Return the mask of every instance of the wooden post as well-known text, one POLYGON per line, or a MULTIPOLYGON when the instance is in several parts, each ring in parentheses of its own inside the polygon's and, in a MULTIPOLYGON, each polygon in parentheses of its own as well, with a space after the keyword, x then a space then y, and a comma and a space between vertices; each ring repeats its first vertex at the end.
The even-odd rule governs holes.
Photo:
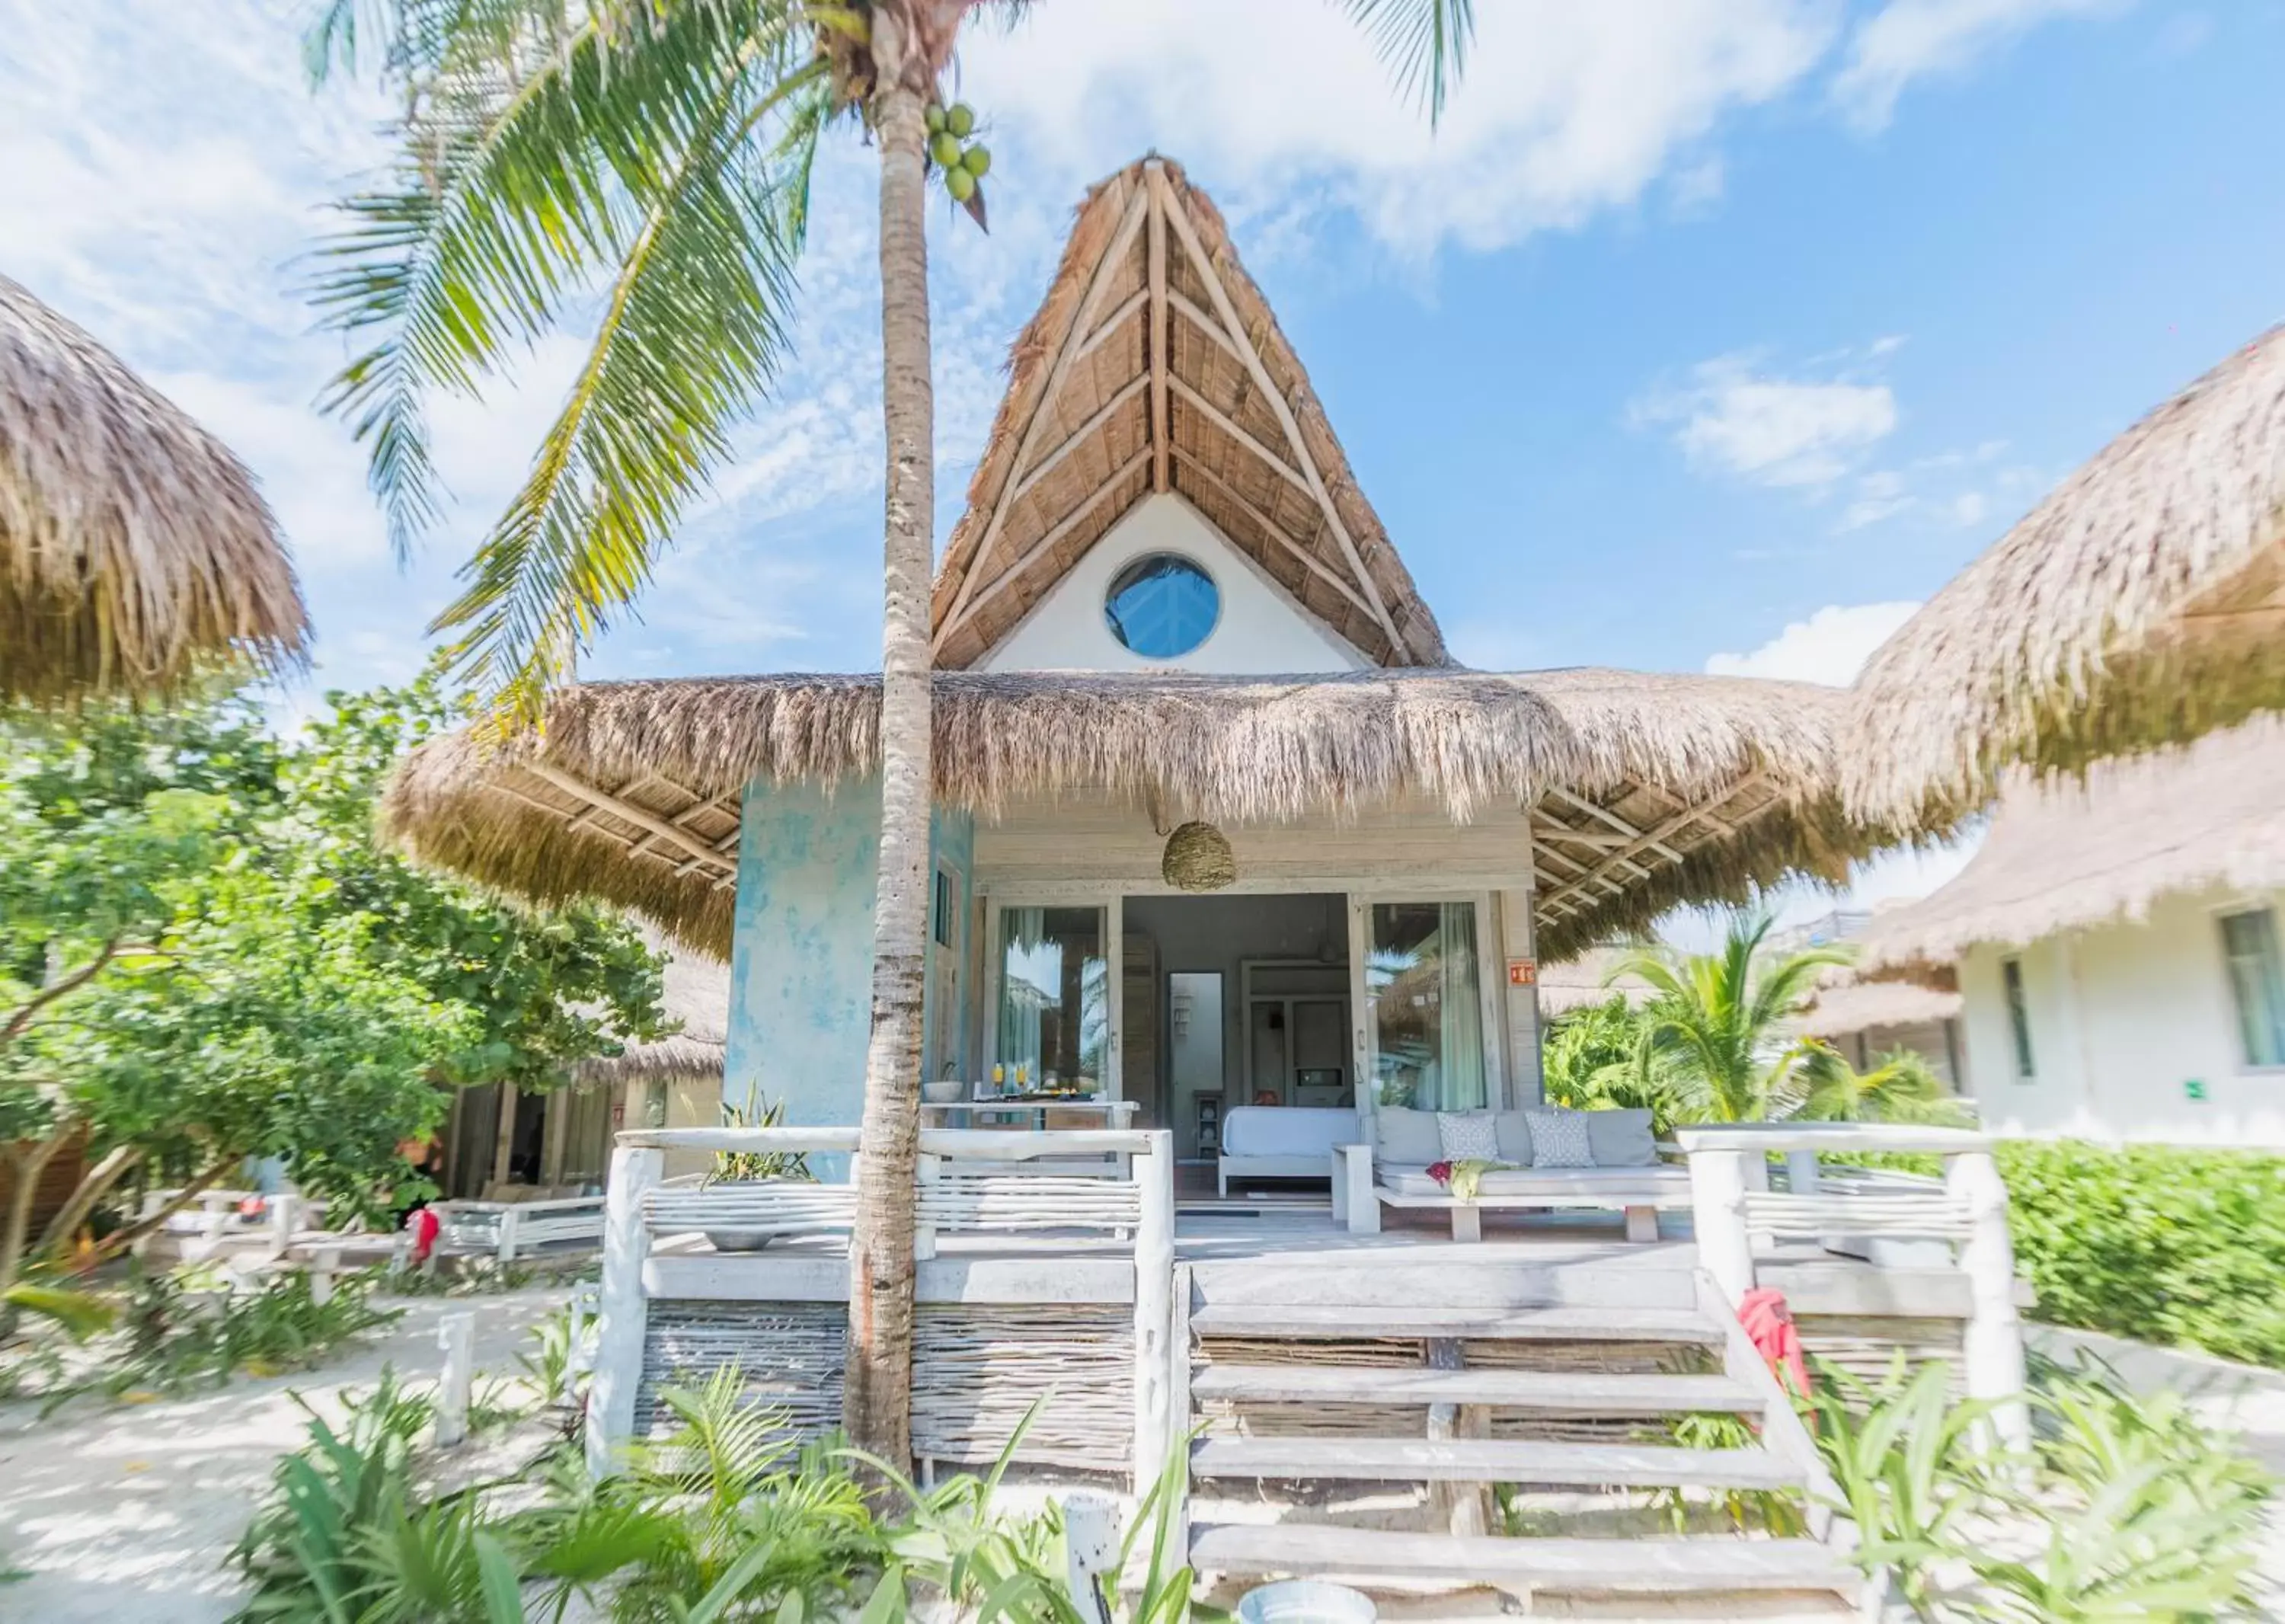
POLYGON ((1381 1228, 1379 1202, 1374 1186, 1373 1148, 1370 1143, 1337 1147, 1334 1152, 1339 1169, 1338 1183, 1344 1192, 1342 1200, 1347 1230, 1353 1234, 1378 1234, 1381 1228))
POLYGON ((504 1265, 513 1262, 517 1253, 521 1211, 516 1204, 508 1204, 499 1217, 498 1255, 499 1262, 504 1265))
MULTIPOLYGON (((1480 1537, 1488 1534, 1497 1520, 1491 1485, 1438 1481, 1429 1485, 1431 1502, 1451 1534, 1464 1538, 1480 1537)), ((1439 1403, 1429 1406, 1425 1433, 1431 1441, 1490 1438, 1490 1408, 1482 1406, 1439 1403)), ((1428 1338, 1425 1345, 1425 1364, 1431 1370, 1458 1371, 1464 1368, 1464 1345, 1457 1338, 1428 1338)))
POLYGON ((1183 1457, 1181 1476, 1171 1485, 1176 1502, 1169 1515, 1169 1548, 1179 1558, 1187 1561, 1190 1549, 1190 1483, 1187 1458, 1194 1420, 1192 1399, 1192 1335, 1190 1322, 1194 1287, 1191 1265, 1177 1262, 1173 1267, 1169 1339, 1169 1385, 1167 1429, 1167 1466, 1171 1468, 1178 1453, 1183 1457))
POLYGON ((936 1228, 927 1214, 925 1198, 932 1189, 941 1181, 944 1158, 932 1154, 921 1154, 916 1158, 916 1210, 913 1254, 916 1262, 933 1260, 938 1251, 936 1228))
POLYGON ((614 1150, 607 1189, 602 1275, 599 1296, 595 1371, 589 1390, 586 1427, 587 1462, 592 1474, 601 1478, 615 1468, 621 1447, 632 1436, 636 1389, 640 1377, 647 1306, 641 1279, 649 1242, 643 1212, 644 1197, 664 1180, 664 1154, 659 1150, 623 1145, 614 1150))
POLYGON ((1991 1152, 1983 1149, 1953 1155, 1946 1165, 1947 1190, 1966 1207, 1970 1221, 1969 1238, 1959 1247, 1959 1266, 1970 1282, 1971 1311, 1963 1338, 1966 1387, 1969 1397, 1997 1401, 1993 1426, 2003 1444, 2014 1450, 2028 1449, 2030 1435, 2029 1411, 2023 1400, 2027 1377, 2022 1328, 2014 1299, 2014 1266, 2006 1188, 1991 1152))
MULTIPOLYGON (((494 1187, 505 1187, 508 1182, 514 1131, 518 1110, 519 1091, 512 1082, 504 1081, 495 1086, 499 1089, 499 1106, 496 1118, 496 1136, 490 1182, 494 1187)), ((480 1197, 493 1193, 481 1187, 476 1193, 480 1197)))
POLYGON ((436 1446, 444 1449, 459 1446, 467 1436, 469 1403, 473 1373, 473 1311, 462 1311, 444 1315, 438 1323, 438 1344, 444 1354, 435 1405, 434 1436, 436 1446))
POLYGON ((1135 1366, 1134 1462, 1135 1494, 1146 1495, 1166 1463, 1171 1441, 1173 1360, 1174 1188, 1172 1134, 1164 1128, 1148 1133, 1149 1150, 1132 1164, 1139 1188, 1140 1212, 1135 1246, 1134 1332, 1135 1366))
POLYGON ((1752 1246, 1744 1224, 1744 1197, 1747 1180, 1746 1152, 1728 1149, 1691 1149, 1686 1156, 1692 1188, 1693 1228, 1700 1265, 1709 1273, 1732 1307, 1755 1283, 1752 1246))

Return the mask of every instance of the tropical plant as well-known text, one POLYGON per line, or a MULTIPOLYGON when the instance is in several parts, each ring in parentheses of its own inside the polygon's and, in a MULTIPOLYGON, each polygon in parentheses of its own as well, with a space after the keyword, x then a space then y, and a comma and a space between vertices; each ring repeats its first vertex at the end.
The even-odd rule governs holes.
POLYGON ((1806 1120, 1905 1123, 1960 1126, 1972 1119, 1972 1114, 1961 1102, 1951 1096, 1928 1059, 1912 1050, 1898 1048, 1879 1056, 1872 1070, 1860 1071, 1831 1046, 1815 1041, 1797 1064, 1793 1077, 1802 1091, 1790 1115, 1806 1120))
MULTIPOLYGON (((545 0, 331 0, 308 39, 314 70, 375 68, 405 108, 397 166, 388 184, 352 199, 312 293, 326 323, 361 345, 328 397, 368 448, 370 477, 400 552, 439 514, 425 406, 436 390, 470 394, 604 285, 601 314, 585 360, 518 492, 465 570, 466 591, 439 618, 458 655, 507 723, 537 721, 549 685, 645 583, 687 506, 731 455, 728 428, 766 396, 780 365, 795 266, 809 225, 809 179, 821 135, 839 117, 862 124, 877 151, 885 473, 881 804, 863 1142, 851 1255, 852 1298, 873 1307, 852 1318, 844 1413, 853 1437, 900 1459, 908 1438, 914 1212, 930 793, 930 601, 935 480, 925 212, 932 138, 956 137, 939 88, 971 13, 1021 11, 1020 0, 683 0, 679 4, 545 0)), ((1473 0, 1344 0, 1434 116, 1464 60, 1473 0)), ((956 164, 938 154, 942 184, 981 220, 980 166, 964 151, 956 164)))
POLYGON ((1804 1004, 1822 969, 1848 961, 1846 951, 1827 947, 1810 948, 1771 958, 1762 951, 1772 921, 1764 915, 1734 917, 1718 952, 1688 956, 1661 949, 1630 953, 1610 970, 1606 984, 1635 977, 1648 985, 1652 995, 1643 1007, 1640 1067, 1667 1090, 1676 1120, 1743 1122, 1791 1115, 1809 1091, 1796 1071, 1826 1046, 1792 1032, 1787 1024, 1804 1004))
POLYGON ((317 1367, 341 1349, 402 1317, 399 1310, 378 1308, 371 1303, 372 1278, 359 1274, 339 1276, 326 1300, 318 1300, 305 1273, 296 1270, 272 1276, 254 1289, 240 1289, 212 1269, 194 1269, 174 1273, 137 1273, 119 1312, 122 1336, 117 1346, 107 1349, 80 1388, 114 1396, 132 1391, 174 1393, 221 1383, 235 1372, 266 1377, 317 1367))
MULTIPOLYGON (((718 1151, 703 1182, 710 1183, 773 1181, 816 1181, 805 1153, 756 1149, 752 1151, 718 1151)), ((721 1107, 722 1126, 734 1128, 774 1128, 781 1125, 785 1102, 780 1101, 754 1112, 725 1102, 721 1107)))
POLYGON ((1871 1575, 1885 1577, 1901 1600, 1924 1618, 1936 1603, 1938 1566, 1959 1549, 1957 1530, 1987 1499, 1986 1470, 1977 1446, 1978 1430, 1991 1407, 1955 1401, 1951 1393, 1951 1369, 1941 1361, 1928 1361, 1907 1378, 1901 1353, 1885 1379, 1875 1385, 1820 1361, 1810 1408, 1819 1447, 1842 1502, 1834 1508, 1854 1521, 1859 1538, 1851 1557, 1871 1575))
POLYGON ((710 1605, 719 1617, 734 1604, 739 1617, 776 1615, 792 1601, 797 1618, 847 1602, 863 1576, 881 1570, 884 1550, 860 1488, 827 1440, 803 1446, 789 1440, 783 1412, 746 1397, 742 1374, 734 1366, 720 1369, 699 1389, 668 1388, 660 1396, 678 1422, 671 1433, 632 1444, 622 1470, 595 1484, 577 1460, 560 1457, 550 1479, 550 1502, 514 1519, 507 1531, 530 1577, 552 1582, 559 1609, 574 1595, 607 1599, 610 1616, 625 1621, 680 1620, 710 1605))
POLYGON ((1543 1051, 1545 1097, 1551 1105, 1568 1110, 1647 1109, 1653 1110, 1654 1130, 1662 1134, 1673 1121, 1676 1101, 1661 1070, 1646 1063, 1645 1024, 1623 994, 1615 992, 1605 1000, 1554 1017, 1543 1051))

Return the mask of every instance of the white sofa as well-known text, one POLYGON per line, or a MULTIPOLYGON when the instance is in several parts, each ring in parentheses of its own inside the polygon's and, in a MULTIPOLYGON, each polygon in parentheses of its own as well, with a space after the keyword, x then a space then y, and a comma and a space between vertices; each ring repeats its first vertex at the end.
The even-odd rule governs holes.
POLYGON ((1223 1121, 1217 1181, 1221 1196, 1228 1196, 1231 1177, 1320 1178, 1329 1176, 1329 1154, 1337 1147, 1356 1140, 1360 1134, 1358 1113, 1354 1109, 1240 1105, 1229 1110, 1223 1121))
POLYGON ((1484 1173, 1474 1199, 1461 1200, 1428 1173, 1428 1166, 1444 1157, 1434 1113, 1384 1106, 1370 1119, 1368 1134, 1331 1151, 1334 1217, 1354 1233, 1378 1233, 1381 1207, 1448 1210, 1455 1240, 1480 1240, 1483 1210, 1604 1209, 1622 1212, 1629 1241, 1648 1242, 1658 1239, 1656 1212, 1662 1208, 1686 1208, 1692 1200, 1686 1167, 1660 1159, 1661 1146, 1653 1140, 1649 1111, 1587 1111, 1590 1143, 1598 1165, 1584 1167, 1535 1167, 1527 1120, 1523 1111, 1494 1114, 1501 1159, 1518 1165, 1484 1173))

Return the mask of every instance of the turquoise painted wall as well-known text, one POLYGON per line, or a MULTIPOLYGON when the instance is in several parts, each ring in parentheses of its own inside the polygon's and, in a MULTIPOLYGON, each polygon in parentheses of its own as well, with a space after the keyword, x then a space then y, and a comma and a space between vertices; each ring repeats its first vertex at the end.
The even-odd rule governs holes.
MULTIPOLYGON (((744 1108, 782 1102, 789 1125, 853 1125, 860 1119, 869 1013, 871 936, 879 815, 877 783, 844 784, 831 794, 816 786, 757 783, 744 796, 731 967, 732 997, 726 1061, 726 1099, 744 1108)), ((947 867, 956 868, 954 938, 964 945, 969 919, 974 824, 966 813, 939 810, 933 820, 932 843, 947 867)), ((938 954, 931 951, 930 1012, 938 954)), ((966 1042, 964 1022, 954 1022, 960 1045, 966 1042)))

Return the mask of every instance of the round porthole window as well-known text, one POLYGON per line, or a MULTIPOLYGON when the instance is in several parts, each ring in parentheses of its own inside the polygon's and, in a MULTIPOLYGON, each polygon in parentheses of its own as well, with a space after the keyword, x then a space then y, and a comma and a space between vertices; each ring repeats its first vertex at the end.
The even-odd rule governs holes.
POLYGON ((1162 553, 1144 555, 1130 562, 1114 578, 1106 595, 1104 611, 1111 632, 1126 648, 1147 658, 1174 659, 1197 649, 1212 632, 1219 618, 1220 595, 1214 582, 1199 565, 1178 554, 1162 553))

